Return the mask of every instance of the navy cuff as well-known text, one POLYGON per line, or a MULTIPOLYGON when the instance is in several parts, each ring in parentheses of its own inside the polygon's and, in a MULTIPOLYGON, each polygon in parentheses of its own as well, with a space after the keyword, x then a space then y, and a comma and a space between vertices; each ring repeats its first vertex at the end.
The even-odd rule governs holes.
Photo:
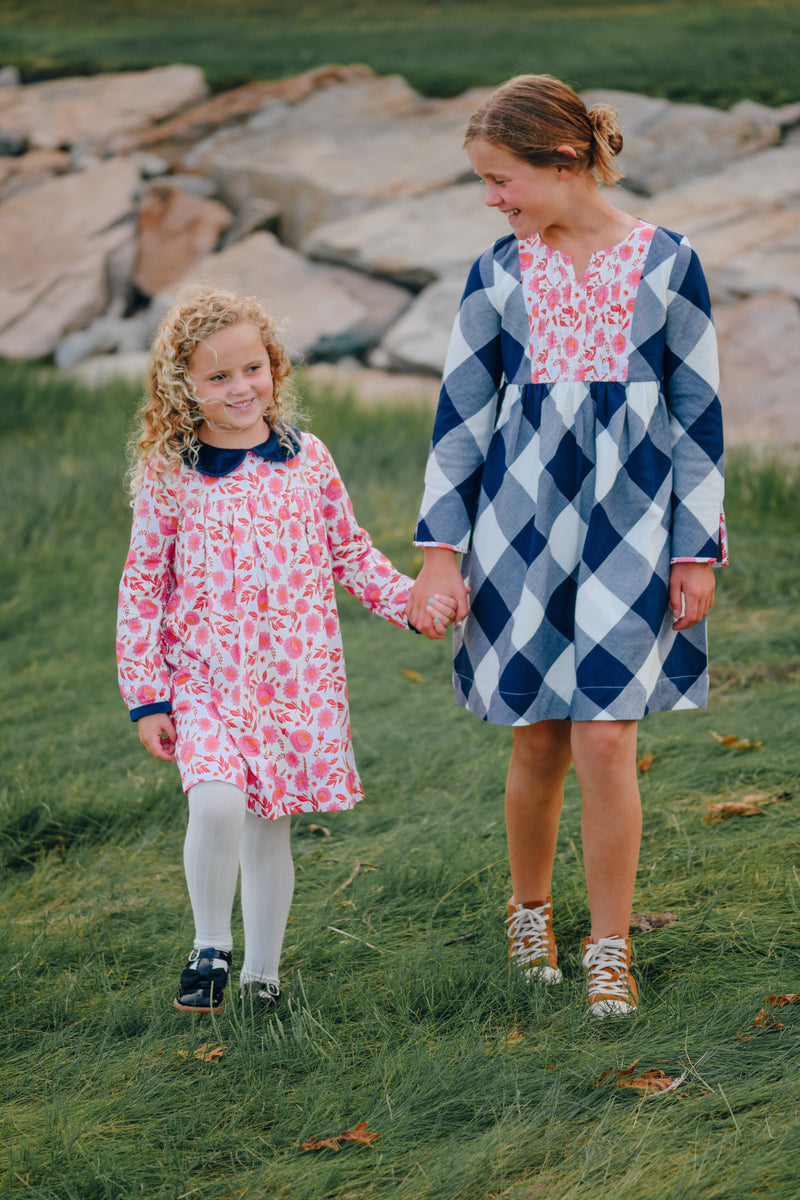
POLYGON ((130 710, 130 718, 132 722, 136 722, 141 718, 156 713, 162 713, 171 714, 172 710, 172 706, 170 701, 153 702, 130 710))

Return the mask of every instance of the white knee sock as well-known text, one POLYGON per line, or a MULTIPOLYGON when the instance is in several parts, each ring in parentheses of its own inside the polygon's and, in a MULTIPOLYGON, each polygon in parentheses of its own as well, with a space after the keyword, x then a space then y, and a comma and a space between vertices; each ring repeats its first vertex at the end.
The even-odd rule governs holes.
POLYGON ((195 948, 232 949, 231 914, 239 870, 241 864, 241 898, 246 950, 240 981, 277 981, 281 949, 293 893, 294 871, 290 846, 290 817, 268 820, 248 812, 245 794, 232 785, 216 781, 196 785, 188 791, 189 819, 184 847, 184 866, 195 923, 195 948))
POLYGON ((241 869, 241 901, 244 927, 245 955, 240 977, 241 982, 262 981, 278 982, 280 955, 294 887, 294 871, 290 845, 290 816, 270 820, 246 812, 239 850, 241 869))
POLYGON ((189 817, 184 847, 184 867, 195 923, 195 948, 212 947, 221 950, 232 951, 231 913, 239 869, 239 844, 247 807, 246 796, 231 784, 216 781, 194 785, 188 793, 189 817))

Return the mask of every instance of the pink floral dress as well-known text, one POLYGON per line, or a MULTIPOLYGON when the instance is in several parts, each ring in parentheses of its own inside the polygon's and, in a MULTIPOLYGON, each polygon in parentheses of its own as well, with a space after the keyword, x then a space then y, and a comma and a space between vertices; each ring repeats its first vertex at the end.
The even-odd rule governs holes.
POLYGON ((328 449, 315 437, 303 432, 298 453, 288 459, 275 434, 251 452, 202 447, 199 470, 185 465, 177 475, 160 479, 151 466, 135 505, 131 544, 120 586, 117 650, 120 686, 133 720, 152 712, 171 712, 177 734, 177 760, 184 790, 209 779, 230 782, 246 793, 250 810, 269 819, 295 812, 348 810, 363 796, 352 749, 343 651, 334 590, 335 578, 373 612, 406 629, 405 608, 411 584, 374 546, 355 518, 351 503, 328 449))

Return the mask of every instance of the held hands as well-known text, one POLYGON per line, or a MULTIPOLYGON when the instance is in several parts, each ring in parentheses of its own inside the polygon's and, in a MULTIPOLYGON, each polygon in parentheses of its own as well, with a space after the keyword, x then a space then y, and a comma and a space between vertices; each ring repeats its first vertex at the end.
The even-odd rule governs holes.
POLYGON ((155 758, 171 762, 175 760, 176 733, 175 727, 169 715, 165 713, 154 713, 138 718, 137 727, 140 740, 149 753, 155 758))
POLYGON ((685 562, 677 562, 672 565, 670 576, 669 600, 674 620, 672 627, 674 631, 682 631, 695 625, 705 617, 713 604, 715 585, 714 569, 711 563, 685 562))
POLYGON ((444 636, 446 626, 454 620, 457 624, 466 617, 468 609, 468 591, 463 582, 454 551, 442 548, 426 548, 425 553, 425 563, 412 590, 406 612, 407 618, 412 625, 430 637, 439 638, 444 636), (427 631, 432 627, 433 633, 427 631))

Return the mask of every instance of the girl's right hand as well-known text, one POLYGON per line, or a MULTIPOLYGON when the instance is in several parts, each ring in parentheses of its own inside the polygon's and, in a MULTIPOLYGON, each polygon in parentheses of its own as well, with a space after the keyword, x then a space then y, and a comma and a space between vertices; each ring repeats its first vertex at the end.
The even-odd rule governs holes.
POLYGON ((171 762, 175 760, 176 734, 175 727, 168 713, 152 713, 138 719, 137 724, 138 734, 141 742, 151 755, 158 759, 171 762))
POLYGON ((436 595, 454 598, 456 605, 455 622, 458 623, 466 617, 468 610, 468 590, 465 586, 456 559, 456 552, 447 548, 431 547, 425 549, 425 563, 415 583, 407 606, 406 615, 411 624, 419 629, 423 629, 428 602, 436 595))

